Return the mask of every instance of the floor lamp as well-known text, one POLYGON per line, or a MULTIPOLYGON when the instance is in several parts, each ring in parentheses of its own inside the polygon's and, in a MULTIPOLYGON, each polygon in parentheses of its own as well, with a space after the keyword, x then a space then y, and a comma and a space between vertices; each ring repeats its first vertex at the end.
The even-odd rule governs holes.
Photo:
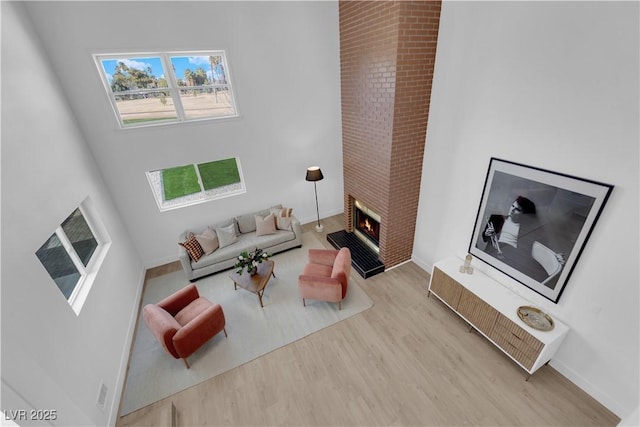
POLYGON ((318 203, 316 182, 321 180, 324 178, 322 172, 319 167, 315 166, 307 168, 306 176, 305 180, 314 182, 314 186, 316 202, 317 218, 317 224, 315 228, 317 232, 323 232, 323 225, 320 224, 319 212, 318 203))

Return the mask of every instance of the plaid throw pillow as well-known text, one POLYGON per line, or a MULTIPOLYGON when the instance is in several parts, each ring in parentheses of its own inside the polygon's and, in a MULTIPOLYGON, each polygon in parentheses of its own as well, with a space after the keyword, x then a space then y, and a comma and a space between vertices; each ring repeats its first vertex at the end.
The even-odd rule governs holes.
POLYGON ((179 244, 184 247, 187 252, 192 260, 197 262, 204 254, 204 252, 201 246, 196 239, 194 234, 190 233, 185 242, 180 242, 179 244))

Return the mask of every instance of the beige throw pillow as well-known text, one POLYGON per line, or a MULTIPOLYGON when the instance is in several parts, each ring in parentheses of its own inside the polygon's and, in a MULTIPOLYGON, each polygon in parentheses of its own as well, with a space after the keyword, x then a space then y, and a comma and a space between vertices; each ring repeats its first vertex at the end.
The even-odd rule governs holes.
POLYGON ((238 241, 238 236, 237 238, 236 231, 235 222, 228 226, 220 228, 216 228, 215 232, 218 236, 219 246, 221 248, 228 246, 238 241))
POLYGON ((219 243, 218 238, 214 230, 208 227, 203 233, 195 236, 196 239, 202 248, 205 255, 207 255, 213 252, 219 248, 219 243))
POLYGON ((256 235, 259 236, 274 234, 276 231, 276 226, 274 214, 270 214, 264 217, 256 215, 255 217, 256 227, 256 235))

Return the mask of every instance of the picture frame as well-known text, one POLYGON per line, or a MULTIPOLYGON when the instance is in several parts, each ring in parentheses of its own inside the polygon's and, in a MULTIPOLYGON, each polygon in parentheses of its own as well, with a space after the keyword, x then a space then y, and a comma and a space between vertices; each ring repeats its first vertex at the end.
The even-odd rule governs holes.
POLYGON ((492 157, 488 169, 469 247, 469 253, 553 302, 557 303, 615 186, 607 184, 492 157))

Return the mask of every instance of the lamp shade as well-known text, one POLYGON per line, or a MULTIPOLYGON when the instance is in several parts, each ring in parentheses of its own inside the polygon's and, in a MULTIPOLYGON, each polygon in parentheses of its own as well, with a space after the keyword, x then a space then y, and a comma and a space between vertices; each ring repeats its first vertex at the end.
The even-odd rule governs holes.
POLYGON ((313 166, 308 168, 307 167, 306 178, 304 178, 308 181, 319 181, 323 179, 324 178, 322 172, 319 167, 315 166, 313 166))

